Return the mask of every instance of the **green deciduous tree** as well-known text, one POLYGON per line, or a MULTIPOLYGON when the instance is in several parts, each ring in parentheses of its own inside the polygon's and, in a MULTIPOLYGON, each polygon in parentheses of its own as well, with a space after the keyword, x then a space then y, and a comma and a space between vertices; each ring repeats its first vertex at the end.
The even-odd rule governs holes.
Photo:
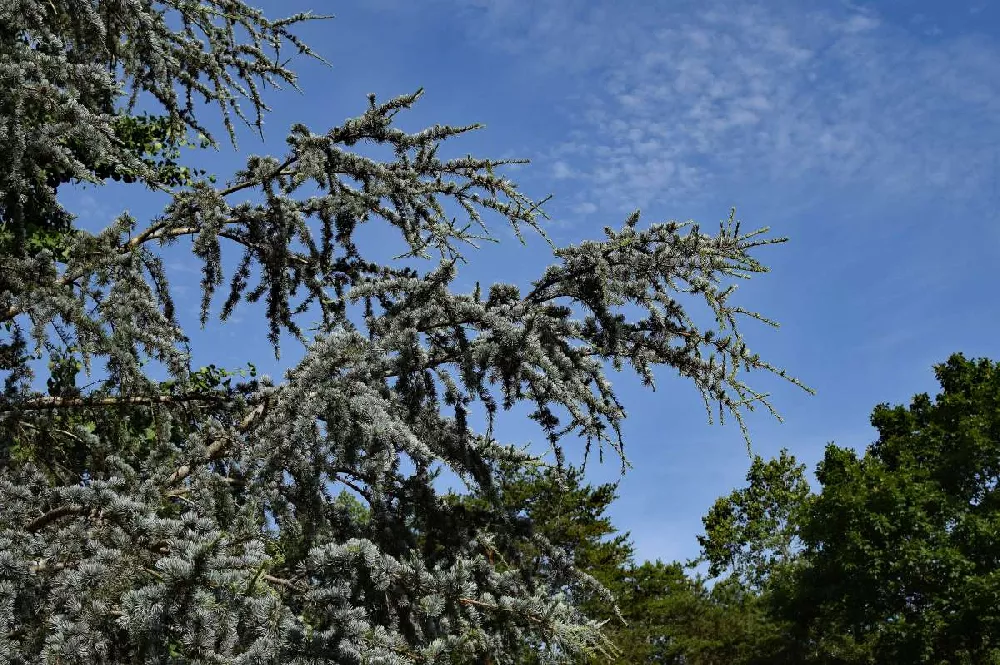
POLYGON ((878 405, 871 417, 879 436, 863 455, 830 445, 816 473, 823 489, 811 504, 802 524, 803 556, 794 576, 787 579, 775 595, 779 611, 794 627, 788 640, 795 662, 840 663, 1000 663, 1000 578, 997 573, 1000 555, 1000 367, 987 359, 968 360, 958 353, 934 369, 942 391, 933 400, 926 394, 916 395, 909 406, 878 405))
POLYGON ((512 542, 522 534, 495 490, 506 469, 538 463, 535 458, 492 437, 494 420, 524 401, 557 458, 574 442, 622 451, 621 426, 625 414, 605 371, 630 366, 651 384, 656 367, 669 367, 695 384, 708 404, 735 415, 767 400, 744 383, 743 371, 779 371, 745 347, 726 280, 766 271, 751 253, 775 242, 729 218, 714 236, 677 221, 640 226, 638 212, 602 240, 553 249, 553 263, 524 290, 505 283, 461 293, 453 284, 474 241, 493 236, 490 212, 520 232, 540 229, 545 213, 500 172, 507 161, 438 157, 440 145, 476 128, 436 125, 412 134, 393 127, 394 117, 416 103, 419 93, 379 102, 372 96, 364 113, 320 134, 295 124, 282 157, 254 156, 223 186, 193 170, 178 181, 137 138, 122 129, 118 99, 146 95, 173 136, 211 137, 198 98, 219 109, 232 138, 234 116, 260 127, 262 85, 296 82, 281 50, 311 53, 291 32, 307 15, 274 21, 238 0, 22 0, 0 4, 0 193, 7 244, 0 258, 0 368, 6 380, 0 418, 0 663, 515 663, 525 643, 535 645, 543 662, 606 652, 607 641, 574 589, 587 580, 559 544, 533 540, 545 568, 498 563, 495 543, 512 542), (224 321, 246 301, 263 301, 273 345, 286 333, 304 345, 304 356, 279 380, 194 369, 158 247, 187 237, 203 267, 202 322, 212 317, 217 291, 228 284, 219 317, 224 321), (170 193, 170 204, 152 221, 122 215, 96 234, 78 230, 60 247, 27 243, 31 230, 59 217, 56 186, 72 180, 96 183, 115 173, 170 193), (399 261, 377 262, 356 241, 359 227, 377 224, 409 248, 399 261), (489 504, 478 516, 438 491, 433 477, 446 466, 489 504), (703 330, 685 313, 684 297, 700 299, 715 313, 719 326, 703 330), (32 360, 52 362, 47 393, 34 390, 32 360), (366 141, 387 147, 395 158, 382 162, 352 150, 366 141), (469 427, 474 412, 488 421, 482 432, 469 427), (237 266, 227 274, 222 261, 232 250, 237 266), (446 202, 465 213, 462 221, 445 210, 446 202), (96 368, 86 386, 74 377, 96 368))
POLYGON ((762 588, 775 567, 790 561, 798 548, 802 511, 806 509, 811 493, 804 469, 787 450, 782 450, 778 457, 765 461, 761 456, 754 456, 746 477, 747 485, 717 500, 703 520, 705 534, 697 537, 702 549, 702 560, 709 563, 709 576, 733 575, 745 586, 756 589, 762 588))

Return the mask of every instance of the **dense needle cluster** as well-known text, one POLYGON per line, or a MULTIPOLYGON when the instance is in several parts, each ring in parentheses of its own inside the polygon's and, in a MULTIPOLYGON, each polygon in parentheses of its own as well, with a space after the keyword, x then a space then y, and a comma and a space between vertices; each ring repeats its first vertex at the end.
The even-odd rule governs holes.
POLYGON ((498 172, 508 161, 439 158, 440 143, 477 128, 436 126, 411 134, 393 127, 394 117, 417 102, 419 92, 380 103, 372 96, 364 113, 322 134, 296 124, 281 157, 254 157, 224 185, 190 172, 168 178, 150 157, 164 146, 121 131, 142 94, 160 104, 160 126, 214 140, 196 115, 217 105, 231 134, 231 115, 256 124, 267 109, 258 92, 262 84, 296 83, 281 48, 313 55, 290 31, 309 14, 273 21, 237 0, 6 0, 0 5, 0 307, 0 373, 5 381, 0 423, 0 663, 504 663, 529 642, 550 662, 610 648, 596 624, 578 609, 588 583, 564 552, 552 548, 544 569, 520 567, 515 552, 497 546, 515 532, 533 537, 517 517, 497 508, 491 519, 472 518, 434 486, 439 468, 449 468, 488 503, 502 470, 539 463, 528 451, 495 440, 492 422, 517 403, 528 402, 558 461, 566 445, 610 446, 621 455, 624 412, 606 373, 630 365, 651 386, 656 367, 669 366, 695 383, 707 402, 735 415, 767 400, 742 382, 742 372, 759 368, 785 375, 747 349, 736 329, 736 316, 758 316, 730 304, 725 279, 766 271, 749 252, 777 240, 743 232, 732 217, 714 236, 682 223, 640 225, 638 212, 603 239, 554 250, 554 263, 525 291, 504 283, 462 294, 452 284, 477 243, 494 235, 486 215, 505 219, 517 231, 540 231, 544 212, 498 172), (244 302, 264 301, 273 345, 289 332, 305 346, 305 356, 279 381, 192 366, 158 247, 188 237, 203 266, 202 321, 207 322, 218 299, 224 320, 244 302), (123 215, 96 234, 76 229, 55 197, 59 184, 117 177, 171 193, 163 214, 147 222, 123 215), (355 243, 358 227, 376 224, 405 241, 409 253, 395 262, 374 262, 355 243), (702 299, 716 314, 718 327, 700 330, 677 300, 685 293, 702 299), (366 142, 390 147, 396 159, 382 162, 351 149, 366 142), (222 257, 238 252, 237 268, 227 275, 222 257), (445 203, 465 211, 464 221, 448 215, 445 203), (153 365, 165 369, 170 380, 152 379, 153 365), (485 430, 472 429, 473 414, 485 416, 485 430), (83 370, 95 371, 86 387, 76 381, 83 370), (48 375, 39 376, 37 359, 49 360, 48 375))

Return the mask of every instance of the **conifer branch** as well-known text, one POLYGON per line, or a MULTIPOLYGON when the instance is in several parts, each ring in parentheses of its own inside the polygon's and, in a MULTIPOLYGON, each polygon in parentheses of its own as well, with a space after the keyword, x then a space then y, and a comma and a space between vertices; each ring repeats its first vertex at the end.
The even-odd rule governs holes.
POLYGON ((96 396, 66 397, 50 396, 31 398, 20 401, 15 401, 8 398, 0 398, 0 419, 13 412, 42 411, 51 411, 65 409, 135 406, 170 405, 197 402, 220 402, 226 399, 227 393, 192 392, 183 394, 175 394, 124 396, 96 396))
POLYGON ((71 516, 75 516, 87 514, 90 510, 79 506, 65 505, 48 511, 30 522, 24 529, 30 533, 36 533, 50 524, 64 517, 71 516))
POLYGON ((376 103, 323 134, 294 124, 280 156, 254 156, 221 187, 194 175, 176 180, 154 165, 179 145, 170 138, 203 131, 199 101, 216 106, 232 141, 234 118, 260 129, 264 86, 297 84, 280 47, 315 55, 289 31, 309 15, 274 21, 241 0, 158 0, 151 2, 24 0, 10 17, 0 107, 12 110, 0 135, 0 323, 7 323, 0 351, 5 384, 0 406, 0 531, 5 569, 30 573, 7 578, 14 601, 0 604, 2 631, 27 638, 3 647, 24 663, 51 657, 82 662, 98 653, 123 663, 168 653, 179 659, 302 663, 319 653, 335 662, 455 660, 519 662, 514 644, 544 644, 559 657, 604 653, 597 623, 582 618, 576 596, 555 591, 597 585, 555 546, 527 564, 517 548, 524 534, 492 505, 501 475, 529 464, 529 455, 494 441, 494 420, 524 404, 559 461, 575 437, 623 452, 624 409, 607 375, 628 365, 651 387, 656 368, 673 368, 735 417, 767 398, 744 384, 743 371, 782 372, 746 349, 736 318, 765 318, 729 304, 725 281, 767 271, 750 253, 769 242, 729 221, 715 237, 675 222, 637 227, 638 213, 604 239, 556 249, 540 227, 546 212, 497 169, 524 161, 439 157, 444 142, 480 127, 436 125, 411 133, 397 128, 394 117, 413 106, 423 90, 376 103), (189 393, 190 341, 179 323, 162 246, 188 236, 201 269, 201 316, 207 324, 217 290, 229 285, 220 320, 244 302, 262 304, 272 345, 289 333, 305 343, 302 357, 276 386, 268 380, 189 393), (526 227, 550 242, 554 263, 525 291, 507 283, 460 294, 455 287, 468 247, 497 239, 493 213, 520 237, 526 227), (126 213, 95 234, 77 230, 55 196, 57 186, 75 180, 100 183, 111 176, 170 192, 163 214, 140 226, 126 213), (450 510, 433 473, 447 467, 489 500, 485 516, 450 510), (361 227, 375 223, 402 245, 397 260, 368 254, 361 227), (78 373, 101 362, 107 394, 74 395, 78 373), (716 316, 719 331, 699 329, 678 300, 703 301, 716 316), (161 107, 163 124, 131 115, 140 94, 161 107), (38 393, 35 361, 48 353, 50 398, 38 393), (174 379, 156 394, 148 360, 174 379), (369 142, 394 156, 382 162, 355 149, 369 142), (110 564, 139 558, 134 580, 110 564), (423 275, 411 259, 436 257, 439 265, 423 275), (476 412, 486 413, 485 433, 475 430, 476 412))
MULTIPOLYGON (((215 461, 222 458, 226 453, 233 440, 228 437, 224 436, 217 439, 206 447, 205 452, 201 459, 201 463, 215 461)), ((267 412, 268 400, 266 399, 253 408, 249 414, 244 417, 236 427, 236 432, 241 434, 250 430, 256 422, 264 417, 267 412)), ((195 462, 191 462, 177 468, 166 480, 167 487, 172 486, 181 482, 191 474, 194 469, 195 462)))

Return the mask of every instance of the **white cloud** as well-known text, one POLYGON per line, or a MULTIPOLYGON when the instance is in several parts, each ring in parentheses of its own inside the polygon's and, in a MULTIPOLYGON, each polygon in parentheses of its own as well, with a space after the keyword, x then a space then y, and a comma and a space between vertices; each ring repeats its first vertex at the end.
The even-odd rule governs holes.
POLYGON ((581 195, 620 207, 646 206, 651 202, 696 196, 716 182, 739 182, 747 187, 777 186, 786 192, 849 184, 900 199, 913 195, 971 198, 995 186, 1000 141, 1000 47, 976 36, 940 37, 930 44, 920 35, 927 25, 890 24, 873 13, 831 6, 819 13, 791 1, 755 5, 733 1, 675 5, 667 11, 662 3, 554 0, 543 4, 507 0, 465 0, 458 14, 492 44, 532 63, 537 71, 585 83, 571 87, 588 91, 566 102, 567 135, 537 161, 548 163, 556 177, 572 175, 584 185, 581 195))
POLYGON ((76 216, 76 225, 90 231, 97 231, 105 227, 112 221, 119 211, 114 211, 105 203, 106 197, 101 190, 90 184, 85 185, 70 183, 62 187, 59 192, 59 200, 70 212, 76 216))
POLYGON ((574 176, 574 170, 564 161, 559 160, 554 163, 552 169, 554 178, 559 179, 566 179, 574 176))
POLYGON ((180 259, 166 263, 165 267, 168 271, 178 273, 183 273, 191 275, 199 275, 203 272, 201 266, 194 260, 185 257, 180 259))
POLYGON ((844 22, 842 29, 846 32, 851 34, 855 34, 875 29, 880 25, 880 21, 873 16, 861 14, 854 14, 848 20, 844 22))

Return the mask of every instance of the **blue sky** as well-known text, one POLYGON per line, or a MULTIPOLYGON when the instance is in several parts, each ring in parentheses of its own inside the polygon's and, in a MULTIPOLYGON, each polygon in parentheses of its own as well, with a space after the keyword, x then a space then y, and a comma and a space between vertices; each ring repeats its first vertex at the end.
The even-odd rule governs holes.
MULTIPOLYGON (((241 157, 223 151, 209 165, 223 177, 249 153, 282 153, 285 131, 295 121, 321 132, 364 110, 369 91, 383 99, 424 87, 427 95, 399 123, 408 130, 436 123, 485 123, 485 129, 452 142, 456 154, 529 158, 533 163, 510 173, 536 199, 552 193, 550 234, 559 245, 599 236, 604 225, 617 225, 636 207, 648 222, 690 218, 713 226, 735 205, 745 227, 767 226, 792 240, 757 255, 773 270, 740 287, 741 303, 782 323, 778 331, 748 322, 743 329, 752 348, 818 390, 815 397, 762 375, 751 384, 770 391, 784 424, 758 413, 749 418, 755 451, 768 456, 785 447, 812 467, 827 442, 863 448, 874 436, 867 417, 875 403, 908 401, 912 393, 935 390, 931 366, 955 352, 1000 358, 995 327, 1000 319, 995 273, 1000 257, 1000 7, 984 2, 886 2, 743 1, 655 2, 588 0, 358 0, 344 2, 290 1, 262 3, 271 16, 311 8, 337 17, 299 31, 334 67, 299 60, 303 93, 272 94, 265 144, 247 134, 241 138, 241 157)), ((700 518, 716 498, 740 484, 750 462, 736 426, 710 426, 694 387, 662 371, 656 393, 645 392, 628 375, 615 378, 630 414, 625 431, 630 470, 620 484, 621 497, 611 512, 617 526, 632 533, 640 558, 681 559, 696 555, 700 518)), ((276 373, 288 363, 266 363, 270 353, 255 311, 243 310, 232 323, 197 336, 204 362, 237 365, 252 357, 276 373)), ((478 253, 466 279, 526 283, 549 263, 546 245, 536 241, 523 248, 502 232, 503 244, 478 253)), ((112 190, 87 190, 71 195, 83 222, 94 225, 127 207, 142 220, 156 213, 157 200, 112 190)), ((178 250, 169 256, 189 317, 197 303, 195 265, 178 250)), ((500 431, 510 440, 540 440, 536 431, 515 418, 500 431)), ((615 461, 590 468, 594 482, 618 478, 615 461)))

